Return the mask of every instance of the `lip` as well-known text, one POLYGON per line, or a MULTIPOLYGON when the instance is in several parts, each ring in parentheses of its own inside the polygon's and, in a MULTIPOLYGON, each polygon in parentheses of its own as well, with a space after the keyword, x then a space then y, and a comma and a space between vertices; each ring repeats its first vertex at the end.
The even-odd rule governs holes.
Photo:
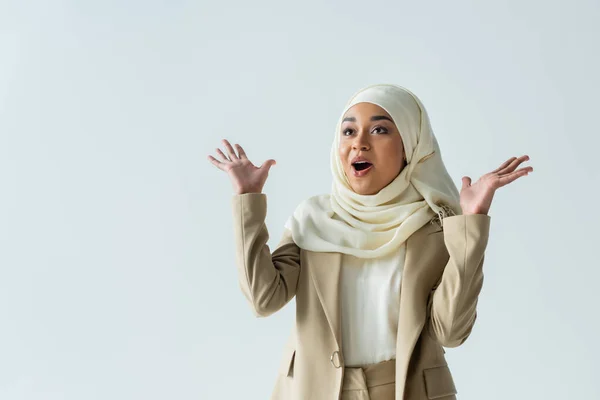
POLYGON ((362 177, 369 173, 370 171, 373 167, 372 163, 369 167, 363 170, 359 171, 352 167, 354 177, 362 177))
POLYGON ((365 161, 370 163, 373 164, 370 160, 364 157, 360 156, 356 156, 351 160, 351 164, 353 164, 359 161, 365 161))

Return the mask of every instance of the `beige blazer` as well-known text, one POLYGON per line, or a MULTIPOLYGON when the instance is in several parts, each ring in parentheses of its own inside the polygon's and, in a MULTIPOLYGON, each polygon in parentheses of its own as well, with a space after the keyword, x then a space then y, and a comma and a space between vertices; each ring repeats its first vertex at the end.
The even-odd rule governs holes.
MULTIPOLYGON (((289 230, 284 228, 284 235, 272 253, 267 243, 269 236, 265 222, 267 210, 267 199, 264 193, 247 193, 233 196, 232 209, 239 283, 256 316, 263 317, 276 313, 296 295, 296 320, 285 349, 271 400, 332 400, 340 398, 344 367, 341 330, 339 294, 339 281, 341 254, 306 251, 294 243, 289 230)), ((442 224, 427 223, 407 240, 406 259, 401 283, 399 321, 396 349, 396 400, 456 399, 457 390, 444 355, 444 347, 457 347, 464 343, 470 334, 477 316, 476 306, 483 281, 482 267, 489 234, 490 216, 481 214, 444 217, 442 224)))

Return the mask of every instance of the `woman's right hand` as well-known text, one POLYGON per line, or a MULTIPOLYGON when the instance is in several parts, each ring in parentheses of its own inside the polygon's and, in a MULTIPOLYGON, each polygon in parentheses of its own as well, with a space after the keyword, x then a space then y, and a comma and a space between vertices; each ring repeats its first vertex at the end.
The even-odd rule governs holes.
POLYGON ((216 148, 220 161, 209 155, 208 158, 216 167, 224 171, 229 175, 235 194, 254 193, 261 193, 270 169, 272 165, 276 164, 276 161, 272 159, 265 161, 260 167, 256 167, 247 157, 243 149, 239 144, 234 144, 240 155, 237 155, 229 142, 225 139, 222 140, 227 151, 229 158, 218 148, 216 148))

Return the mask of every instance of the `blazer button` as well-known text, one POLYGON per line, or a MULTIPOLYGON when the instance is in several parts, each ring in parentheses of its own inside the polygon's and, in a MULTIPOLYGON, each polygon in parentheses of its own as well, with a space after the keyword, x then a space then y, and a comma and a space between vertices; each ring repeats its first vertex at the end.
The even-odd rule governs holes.
POLYGON ((332 364, 335 368, 339 368, 341 367, 340 354, 338 350, 335 350, 331 355, 330 360, 332 364))

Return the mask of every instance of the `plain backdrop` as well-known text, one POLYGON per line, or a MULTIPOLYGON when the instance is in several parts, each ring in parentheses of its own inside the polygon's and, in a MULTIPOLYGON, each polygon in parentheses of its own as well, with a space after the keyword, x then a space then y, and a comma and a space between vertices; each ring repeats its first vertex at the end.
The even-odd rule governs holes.
POLYGON ((318 2, 244 1, 0 1, 0 400, 265 399, 271 394, 284 344, 294 321, 295 302, 268 318, 256 318, 238 287, 230 200, 233 193, 228 177, 207 160, 224 138, 241 145, 258 166, 271 157, 277 161, 266 184, 270 249, 278 243, 286 219, 304 198, 330 191, 329 153, 336 121, 347 99, 357 90, 373 83, 395 83, 413 90, 426 105, 448 169, 459 188, 464 174, 475 180, 510 157, 529 154, 534 172, 497 191, 490 211, 491 227, 477 321, 469 340, 446 353, 461 400, 598 398, 599 322, 598 187, 600 31, 600 4, 597 0, 557 1, 318 2))

